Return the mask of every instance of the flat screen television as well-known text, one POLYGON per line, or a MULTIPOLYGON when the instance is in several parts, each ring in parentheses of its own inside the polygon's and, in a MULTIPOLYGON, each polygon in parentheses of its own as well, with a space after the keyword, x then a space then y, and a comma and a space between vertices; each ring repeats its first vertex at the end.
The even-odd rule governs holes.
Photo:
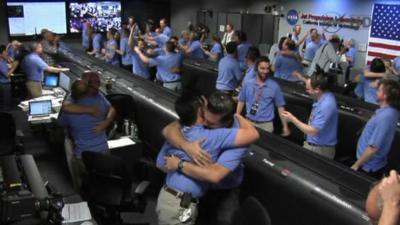
POLYGON ((82 27, 85 21, 89 21, 94 28, 101 32, 104 32, 111 28, 121 29, 121 5, 120 1, 89 1, 87 2, 69 2, 69 31, 72 33, 77 33, 82 32, 82 27))
POLYGON ((7 0, 7 10, 9 30, 10 36, 26 36, 31 35, 40 34, 42 29, 47 29, 59 34, 67 34, 66 6, 65 1, 61 0, 7 0))

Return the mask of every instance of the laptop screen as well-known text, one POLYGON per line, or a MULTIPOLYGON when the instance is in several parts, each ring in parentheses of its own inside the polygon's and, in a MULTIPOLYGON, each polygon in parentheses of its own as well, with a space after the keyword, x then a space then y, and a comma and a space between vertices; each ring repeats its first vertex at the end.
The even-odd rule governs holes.
POLYGON ((71 81, 71 80, 66 74, 62 73, 60 73, 59 86, 65 90, 68 91, 70 91, 71 81))
POLYGON ((49 87, 57 87, 59 82, 59 75, 57 74, 48 74, 45 76, 44 85, 44 86, 49 87))
POLYGON ((30 115, 44 115, 49 114, 51 113, 52 105, 51 100, 46 100, 42 101, 35 101, 29 102, 29 111, 30 115))

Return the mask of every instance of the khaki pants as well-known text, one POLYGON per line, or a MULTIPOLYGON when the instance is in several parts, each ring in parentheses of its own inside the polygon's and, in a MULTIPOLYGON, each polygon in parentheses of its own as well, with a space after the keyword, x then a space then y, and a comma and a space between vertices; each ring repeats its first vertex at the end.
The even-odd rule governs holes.
POLYGON ((162 187, 157 200, 156 212, 158 216, 158 225, 193 225, 195 224, 198 212, 197 203, 190 203, 191 215, 189 219, 185 222, 181 222, 179 219, 185 209, 185 208, 180 207, 181 198, 178 197, 168 192, 162 187))
POLYGON ((304 142, 303 147, 306 149, 330 159, 334 159, 335 153, 335 147, 333 146, 315 146, 311 145, 307 142, 304 142))
POLYGON ((258 123, 254 123, 253 121, 254 126, 255 126, 270 133, 273 133, 274 129, 273 122, 258 123))
POLYGON ((41 82, 37 81, 28 80, 26 83, 26 87, 30 98, 36 98, 41 96, 42 94, 42 86, 41 82))

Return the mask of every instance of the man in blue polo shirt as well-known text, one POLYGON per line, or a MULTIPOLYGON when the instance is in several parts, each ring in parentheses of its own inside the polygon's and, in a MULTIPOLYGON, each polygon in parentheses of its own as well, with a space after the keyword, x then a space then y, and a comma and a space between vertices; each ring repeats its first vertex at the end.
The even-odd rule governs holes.
POLYGON ((165 18, 162 18, 160 21, 160 28, 162 29, 162 33, 168 37, 169 38, 171 38, 172 34, 172 29, 168 26, 167 21, 165 18))
POLYGON ((94 28, 91 30, 93 30, 91 35, 92 41, 92 51, 87 54, 94 55, 97 57, 100 57, 101 55, 101 51, 103 44, 102 35, 101 33, 97 31, 98 30, 94 28))
MULTIPOLYGON (((283 79, 291 81, 299 81, 300 79, 296 76, 292 75, 295 71, 300 72, 303 70, 302 65, 299 59, 296 58, 286 54, 279 52, 276 58, 274 66, 274 76, 283 79)), ((295 51, 295 46, 296 46, 294 41, 289 39, 286 39, 283 44, 282 47, 282 51, 286 52, 290 52, 294 53, 295 51)))
POLYGON ((157 72, 156 76, 159 81, 163 82, 164 87, 174 91, 181 91, 181 81, 180 74, 173 72, 174 68, 180 68, 181 64, 181 55, 175 52, 175 46, 173 42, 169 41, 165 44, 164 50, 166 54, 158 56, 155 58, 150 58, 143 54, 138 47, 135 47, 135 51, 140 58, 143 62, 148 64, 151 66, 157 66, 157 72))
POLYGON ((218 77, 216 83, 216 89, 227 93, 232 94, 234 89, 238 86, 238 84, 242 77, 242 74, 240 70, 239 63, 237 59, 237 44, 234 42, 229 42, 226 46, 227 55, 221 59, 218 65, 218 77))
POLYGON ((370 119, 367 123, 358 141, 357 150, 357 161, 352 165, 351 169, 358 170, 360 169, 364 172, 376 178, 380 178, 384 172, 387 161, 387 156, 390 150, 396 130, 396 125, 399 118, 399 111, 400 87, 398 83, 392 80, 382 80, 379 85, 377 95, 380 108, 376 110, 375 114, 370 119))
MULTIPOLYGON (((166 139, 177 146, 182 146, 183 150, 190 156, 193 162, 186 162, 182 170, 183 173, 193 178, 204 181, 209 183, 210 189, 202 199, 200 205, 198 222, 201 224, 214 224, 222 225, 231 224, 233 216, 236 211, 239 207, 239 187, 242 182, 244 175, 244 166, 241 160, 248 155, 248 149, 245 147, 223 150, 215 163, 210 161, 210 155, 200 147, 198 139, 194 142, 189 142, 185 139, 180 130, 180 124, 175 128, 173 123, 164 128, 163 133, 166 139)), ((219 128, 226 127, 239 128, 239 121, 233 116, 235 111, 235 103, 230 96, 222 92, 215 92, 209 96, 204 112, 204 124, 209 128, 219 128)), ((175 156, 166 157, 166 165, 169 170, 176 170, 180 159, 175 156)))
POLYGON ((246 60, 246 55, 248 50, 251 45, 252 44, 247 41, 247 36, 245 32, 241 31, 235 31, 233 35, 233 42, 234 40, 237 44, 237 47, 238 59, 241 71, 245 71, 247 69, 246 60))
POLYGON ((1 45, 0 48, 0 109, 3 109, 8 110, 10 106, 11 98, 10 71, 8 65, 8 53, 5 45, 1 45))
MULTIPOLYGON (((147 64, 142 61, 139 56, 134 50, 131 55, 132 65, 131 70, 133 74, 144 78, 147 79, 151 78, 150 77, 149 69, 147 64)), ((146 55, 146 44, 144 40, 140 38, 137 41, 137 47, 140 51, 142 54, 146 55)), ((130 43, 131 43, 131 37, 133 36, 130 36, 130 43)), ((131 47, 133 44, 130 44, 131 47)))
POLYGON ((86 21, 82 23, 82 46, 86 52, 90 47, 90 39, 91 29, 91 25, 89 21, 86 21))
POLYGON ((183 49, 180 49, 188 56, 192 58, 199 59, 204 59, 205 57, 200 40, 199 34, 194 31, 191 31, 190 33, 190 37, 188 45, 184 46, 179 46, 183 49))
POLYGON ((31 53, 26 56, 25 57, 22 62, 22 66, 26 74, 27 79, 26 84, 27 89, 30 96, 32 98, 40 97, 42 94, 42 83, 44 76, 44 71, 55 73, 64 72, 70 70, 67 68, 59 68, 50 66, 46 64, 40 56, 43 52, 43 48, 41 42, 35 42, 31 44, 31 53))
POLYGON ((284 119, 292 123, 303 132, 307 135, 306 140, 303 146, 304 148, 328 158, 333 159, 335 155, 335 146, 337 141, 338 112, 335 97, 332 93, 328 91, 328 84, 327 77, 323 73, 319 74, 314 74, 311 78, 306 81, 306 89, 309 94, 316 99, 312 107, 312 110, 308 124, 301 121, 289 112, 286 111, 282 113, 284 119))
MULTIPOLYGON (((197 202, 199 197, 202 197, 207 190, 207 184, 185 175, 181 171, 185 166, 186 160, 190 160, 189 156, 183 151, 171 146, 170 144, 166 143, 160 152, 157 161, 157 166, 163 169, 171 169, 165 162, 167 154, 177 155, 180 159, 178 163, 177 170, 170 170, 167 175, 166 184, 160 192, 156 211, 158 212, 159 224, 178 224, 182 223, 189 224, 194 224, 197 213, 197 202), (183 193, 191 194, 195 201, 189 201, 186 207, 182 206, 183 200, 181 200, 183 193), (187 217, 184 216, 186 213, 187 217)), ((258 134, 252 125, 240 116, 237 117, 240 124, 240 129, 219 129, 209 130, 204 128, 202 124, 202 111, 199 97, 193 98, 184 95, 176 102, 176 110, 184 126, 182 130, 185 137, 192 141, 196 140, 200 138, 205 138, 201 145, 204 149, 208 149, 212 159, 215 160, 222 148, 233 146, 245 145, 250 143, 258 138, 258 134)))
POLYGON ((119 66, 119 59, 118 55, 116 51, 118 47, 117 41, 115 39, 115 35, 117 32, 117 30, 113 28, 110 28, 107 33, 107 39, 106 45, 104 51, 105 55, 104 56, 105 61, 115 66, 119 66))
POLYGON ((129 44, 129 37, 131 36, 130 33, 132 33, 132 37, 133 35, 133 31, 131 32, 126 28, 122 28, 122 33, 120 41, 119 49, 116 50, 116 51, 121 57, 121 67, 128 71, 132 71, 132 58, 131 60, 132 49, 129 44))
POLYGON ((257 47, 253 46, 251 46, 248 50, 246 56, 246 60, 247 68, 242 83, 243 84, 249 81, 250 80, 255 79, 256 77, 255 65, 256 61, 260 56, 261 55, 259 50, 257 47))
MULTIPOLYGON (((245 105, 246 105, 246 117, 256 126, 268 132, 272 133, 274 129, 273 122, 275 115, 275 106, 276 106, 280 115, 284 112, 285 108, 284 107, 285 103, 282 92, 279 86, 275 81, 271 80, 268 76, 270 73, 270 62, 268 58, 262 55, 257 61, 255 65, 256 71, 256 79, 252 79, 243 84, 239 96, 239 101, 237 107, 237 113, 241 114, 245 105)), ((283 135, 288 136, 290 132, 286 121, 281 118, 283 129, 283 135)))

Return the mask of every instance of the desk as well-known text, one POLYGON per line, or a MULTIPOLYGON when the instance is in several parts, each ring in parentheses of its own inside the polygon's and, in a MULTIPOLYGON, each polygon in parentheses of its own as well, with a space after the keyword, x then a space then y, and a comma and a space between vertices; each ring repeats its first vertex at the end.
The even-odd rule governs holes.
POLYGON ((62 89, 58 87, 57 87, 50 90, 43 90, 43 95, 39 97, 20 102, 21 103, 17 106, 23 110, 21 111, 28 112, 29 110, 29 102, 33 101, 50 100, 51 100, 52 104, 52 108, 54 112, 45 117, 37 118, 29 118, 29 115, 28 118, 28 122, 32 124, 50 123, 54 120, 57 120, 61 109, 61 107, 67 93, 62 89))

